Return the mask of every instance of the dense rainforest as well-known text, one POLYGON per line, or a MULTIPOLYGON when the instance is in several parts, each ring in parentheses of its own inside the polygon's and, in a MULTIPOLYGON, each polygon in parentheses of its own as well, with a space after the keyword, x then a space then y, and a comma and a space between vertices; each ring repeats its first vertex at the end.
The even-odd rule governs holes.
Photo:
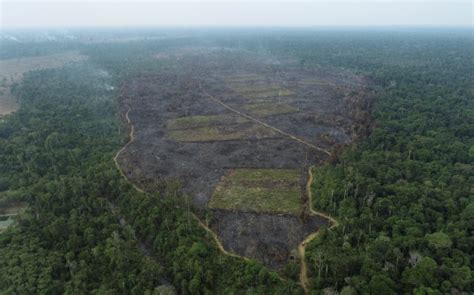
MULTIPOLYGON (((89 60, 62 68, 32 72, 11 89, 21 104, 20 110, 0 119, 0 201, 4 204, 21 200, 28 203, 28 208, 9 229, 0 234, 0 290, 2 294, 62 293, 205 294, 303 294, 295 279, 295 267, 290 265, 282 277, 257 263, 221 254, 212 240, 190 215, 187 197, 173 186, 160 194, 139 192, 122 177, 113 160, 114 155, 128 140, 128 130, 119 115, 117 99, 122 79, 144 71, 175 71, 175 65, 147 58, 158 49, 203 42, 201 37, 78 45, 76 49, 89 56, 89 60)), ((314 168, 314 206, 338 219, 339 227, 322 230, 320 235, 309 244, 306 257, 310 273, 312 295, 334 290, 343 294, 467 294, 473 290, 474 228, 474 106, 473 39, 470 31, 437 32, 429 31, 290 31, 212 33, 206 38, 221 46, 248 50, 282 59, 296 60, 301 67, 341 67, 367 75, 373 80, 376 94, 371 134, 346 147, 322 167, 314 168)), ((27 55, 34 55, 31 49, 24 49, 27 55)), ((11 56, 1 51, 1 57, 11 56)))
POLYGON ((127 131, 121 129, 116 100, 117 92, 109 90, 114 80, 107 72, 87 63, 54 70, 45 70, 31 73, 14 90, 22 106, 19 111, 5 118, 0 125, 1 143, 1 180, 3 204, 20 200, 28 202, 29 208, 16 225, 0 235, 1 268, 0 289, 7 294, 111 293, 160 294, 173 291, 172 285, 181 293, 231 293, 242 289, 252 293, 273 293, 277 294, 300 293, 300 287, 294 282, 281 280, 277 274, 256 263, 222 255, 187 209, 187 202, 175 192, 170 190, 171 198, 137 192, 120 174, 112 159, 127 138, 127 131))
POLYGON ((313 274, 313 286, 317 288, 334 287, 349 293, 372 293, 397 294, 401 293, 432 294, 471 292, 474 288, 473 266, 474 252, 474 165, 474 84, 472 38, 444 34, 428 36, 416 33, 402 41, 398 39, 387 42, 372 40, 355 41, 356 48, 364 48, 365 56, 354 51, 338 53, 344 64, 367 73, 382 86, 373 115, 374 123, 372 134, 347 150, 335 161, 315 170, 314 205, 339 219, 341 226, 320 236, 311 246, 309 259, 313 274))

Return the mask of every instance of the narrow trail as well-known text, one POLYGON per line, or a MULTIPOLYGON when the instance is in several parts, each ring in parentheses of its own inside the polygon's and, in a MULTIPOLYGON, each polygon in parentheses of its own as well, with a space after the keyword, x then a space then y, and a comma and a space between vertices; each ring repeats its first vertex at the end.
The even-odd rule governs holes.
MULTIPOLYGON (((241 116, 273 130, 291 139, 331 156, 330 152, 322 148, 316 146, 301 139, 282 130, 268 124, 258 119, 237 110, 211 95, 201 87, 199 83, 199 87, 208 98, 229 110, 241 116)), ((298 251, 301 262, 300 277, 299 275, 300 284, 304 290, 305 294, 309 294, 309 280, 307 274, 307 266, 305 258, 305 251, 306 247, 310 241, 317 237, 320 232, 319 230, 307 236, 298 246, 298 251)), ((308 180, 306 185, 306 189, 308 196, 309 205, 308 206, 310 214, 316 216, 320 216, 327 219, 331 223, 330 230, 340 224, 332 217, 320 212, 316 211, 312 208, 312 200, 311 185, 313 181, 312 167, 309 167, 308 172, 308 180)), ((217 237, 214 238, 218 241, 217 237)))
MULTIPOLYGON (((322 148, 316 146, 290 134, 255 118, 249 115, 243 113, 231 107, 208 93, 199 85, 200 88, 207 97, 231 111, 239 115, 275 131, 293 140, 331 156, 330 152, 322 148)), ((305 257, 305 249, 308 243, 313 239, 319 235, 319 229, 305 238, 298 246, 298 251, 301 263, 300 277, 299 275, 300 284, 304 290, 305 294, 309 293, 308 285, 310 284, 307 275, 307 267, 305 257)), ((129 115, 131 108, 127 105, 127 111, 125 114, 125 118, 130 128, 129 137, 129 141, 118 151, 113 159, 116 166, 123 178, 127 180, 138 192, 145 193, 145 191, 129 180, 127 176, 125 175, 118 162, 118 158, 123 151, 134 141, 134 126, 131 122, 129 115)), ((207 225, 203 223, 197 215, 191 212, 190 214, 205 231, 210 234, 220 251, 225 255, 250 261, 250 259, 244 256, 229 252, 225 249, 214 231, 211 230, 207 225)), ((309 176, 306 186, 308 197, 309 206, 308 207, 311 215, 321 216, 329 220, 331 224, 330 229, 336 227, 339 223, 333 218, 323 213, 315 211, 312 207, 312 203, 311 184, 313 180, 313 175, 310 167, 308 171, 309 176)), ((279 279, 283 281, 288 281, 288 279, 279 276, 279 279)))
MULTIPOLYGON (((134 141, 134 126, 131 122, 129 115, 131 109, 129 106, 125 116, 127 123, 130 127, 129 137, 129 141, 117 152, 113 159, 116 166, 122 177, 128 181, 134 188, 136 190, 142 193, 146 193, 145 191, 130 181, 121 168, 118 162, 118 158, 123 151, 134 141)), ((215 233, 205 224, 201 221, 197 215, 191 212, 190 214, 207 233, 209 233, 216 244, 218 248, 223 254, 234 257, 243 259, 250 262, 250 259, 244 256, 241 256, 234 253, 229 252, 225 249, 215 233)), ((112 203, 108 203, 115 216, 117 212, 116 207, 112 203)), ((126 222, 122 217, 120 222, 126 224, 126 222)), ((139 242, 143 251, 143 247, 144 249, 143 243, 139 242)), ((280 279, 285 280, 285 279, 280 277, 280 279)), ((146 252, 149 253, 149 251, 146 252)))
POLYGON ((128 108, 127 112, 125 114, 125 118, 127 122, 127 123, 130 127, 129 137, 129 141, 117 152, 113 159, 115 165, 122 176, 125 179, 138 191, 142 193, 145 193, 145 191, 139 187, 129 180, 127 176, 125 175, 118 162, 118 158, 123 151, 133 142, 135 138, 134 135, 134 126, 131 122, 129 115, 131 109, 128 105, 127 109, 128 108))
MULTIPOLYGON (((298 246, 298 253, 300 258, 301 266, 299 279, 300 283, 304 290, 306 295, 309 293, 309 280, 307 274, 307 266, 305 256, 305 250, 308 243, 319 235, 320 231, 319 230, 307 236, 298 246)), ((311 214, 312 215, 324 217, 330 221, 331 225, 328 229, 331 229, 339 225, 338 221, 332 217, 320 212, 315 211, 312 207, 312 197, 311 186, 313 179, 312 167, 309 167, 308 172, 308 180, 306 185, 306 189, 308 197, 308 201, 309 203, 308 207, 311 214)))
POLYGON ((301 139, 282 130, 268 124, 258 119, 246 114, 241 112, 218 99, 211 95, 206 91, 202 88, 201 84, 198 85, 200 89, 208 98, 221 105, 227 109, 239 115, 257 123, 273 130, 287 137, 300 143, 310 147, 326 154, 330 156, 331 154, 330 152, 322 148, 316 146, 301 139))
MULTIPOLYGON (((204 229, 211 235, 217 246, 220 251, 224 254, 233 257, 242 259, 246 261, 251 261, 251 259, 247 257, 243 256, 230 252, 226 251, 225 249, 215 233, 205 224, 193 213, 190 214, 196 219, 196 220, 200 226, 204 229)), ((278 273, 278 278, 282 281, 286 282, 290 281, 288 279, 283 277, 279 274, 278 273)))
MULTIPOLYGON (((134 126, 131 122, 129 115, 131 108, 127 106, 128 110, 125 114, 125 118, 127 123, 130 127, 129 137, 129 141, 117 152, 113 160, 118 170, 124 179, 126 179, 134 188, 136 190, 142 193, 147 193, 139 187, 129 180, 127 176, 125 175, 118 162, 118 158, 123 151, 135 140, 134 133, 134 126)), ((226 251, 215 233, 206 225, 200 220, 198 216, 191 212, 192 217, 197 221, 199 225, 209 233, 212 237, 220 251, 224 254, 227 255, 244 259, 249 260, 247 257, 242 256, 226 251)), ((115 214, 117 210, 113 204, 109 203, 115 214)))
MULTIPOLYGON (((127 123, 130 127, 129 137, 129 141, 117 152, 113 159, 115 165, 122 176, 125 179, 132 185, 134 189, 142 193, 146 192, 140 188, 130 181, 124 173, 119 164, 117 160, 119 156, 135 139, 134 134, 134 127, 129 117, 129 113, 132 109, 129 107, 125 114, 125 118, 127 123)), ((121 226, 125 226, 129 224, 124 217, 120 214, 118 208, 112 202, 108 201, 107 202, 114 216, 118 219, 121 226)), ((139 243, 140 249, 146 256, 152 257, 148 248, 141 240, 137 238, 134 232, 132 232, 133 238, 139 243)))
POLYGON ((212 237, 220 251, 224 254, 230 256, 243 259, 247 261, 250 261, 250 259, 246 257, 238 255, 234 253, 229 252, 226 250, 225 249, 215 233, 205 224, 193 213, 191 213, 192 215, 201 227, 207 231, 212 237))
POLYGON ((309 167, 308 172, 308 181, 306 185, 307 194, 308 194, 309 207, 310 212, 314 215, 320 216, 325 218, 329 220, 332 225, 331 225, 330 229, 331 229, 339 225, 338 221, 332 217, 328 215, 321 212, 315 211, 312 206, 312 198, 311 185, 313 181, 314 177, 312 171, 313 167, 309 167))

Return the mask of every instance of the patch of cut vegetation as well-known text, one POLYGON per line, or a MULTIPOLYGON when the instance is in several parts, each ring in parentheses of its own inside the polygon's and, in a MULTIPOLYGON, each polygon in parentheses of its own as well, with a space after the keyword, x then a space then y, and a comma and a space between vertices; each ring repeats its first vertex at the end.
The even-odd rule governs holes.
POLYGON ((228 83, 237 83, 242 82, 255 81, 262 80, 263 78, 263 76, 256 74, 243 74, 239 75, 235 75, 224 78, 224 81, 228 83))
POLYGON ((167 126, 168 130, 187 129, 191 128, 195 128, 214 125, 234 124, 245 123, 249 121, 246 118, 232 114, 228 114, 224 115, 201 115, 181 117, 172 119, 167 122, 167 126))
POLYGON ((246 124, 225 125, 219 126, 207 126, 189 129, 170 130, 167 137, 175 141, 187 142, 206 141, 217 141, 240 140, 254 139, 275 138, 281 137, 278 133, 271 129, 261 125, 253 123, 246 124))
POLYGON ((297 83, 301 85, 327 86, 334 86, 334 83, 330 82, 329 81, 315 78, 304 78, 297 83))
POLYGON ((246 104, 241 107, 243 110, 247 112, 251 115, 259 117, 265 117, 275 115, 291 113, 298 112, 298 109, 288 104, 278 103, 257 103, 253 104, 246 104))
POLYGON ((274 213, 298 215, 302 209, 300 182, 300 171, 295 169, 234 169, 227 172, 216 187, 212 195, 208 206, 213 209, 235 210, 247 212, 257 212, 274 213))
POLYGON ((289 96, 294 94, 290 90, 283 88, 277 85, 241 85, 237 86, 235 85, 231 87, 231 88, 243 96, 250 99, 255 98, 274 97, 289 96))
POLYGON ((278 89, 273 89, 258 91, 253 92, 249 92, 242 94, 245 97, 249 99, 267 98, 270 97, 283 97, 290 96, 294 94, 292 91, 285 89, 280 88, 278 89))
POLYGON ((251 93, 255 93, 271 91, 277 91, 282 89, 279 85, 269 84, 259 84, 255 85, 243 84, 240 85, 234 84, 230 87, 234 90, 242 94, 251 93))

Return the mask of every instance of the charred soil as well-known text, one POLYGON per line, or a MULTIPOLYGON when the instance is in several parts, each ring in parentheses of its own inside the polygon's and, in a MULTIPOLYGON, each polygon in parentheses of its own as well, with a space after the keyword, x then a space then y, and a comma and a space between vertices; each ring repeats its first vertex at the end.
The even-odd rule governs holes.
MULTIPOLYGON (((255 259, 279 271, 292 256, 299 244, 309 234, 330 223, 326 217, 310 215, 306 192, 307 167, 321 163, 329 157, 327 151, 337 146, 349 143, 367 130, 370 105, 366 78, 347 72, 333 69, 307 70, 291 64, 275 64, 233 51, 218 51, 211 54, 202 52, 188 56, 183 54, 177 61, 176 71, 138 76, 129 79, 122 86, 121 108, 128 116, 134 129, 134 140, 122 150, 117 159, 125 176, 138 186, 147 190, 161 190, 167 182, 180 183, 183 191, 191 196, 197 212, 203 216, 208 211, 210 228, 216 233, 227 251, 255 259), (283 214, 277 210, 258 211, 208 207, 211 196, 230 169, 296 169, 301 171, 300 189, 301 193, 299 214, 283 214)), ((275 175, 275 179, 265 180, 265 185, 282 181, 275 175)))

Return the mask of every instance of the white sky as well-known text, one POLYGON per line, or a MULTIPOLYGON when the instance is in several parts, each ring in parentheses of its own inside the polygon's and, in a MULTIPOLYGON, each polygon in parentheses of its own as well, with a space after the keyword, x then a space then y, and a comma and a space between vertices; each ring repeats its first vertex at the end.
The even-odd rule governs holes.
POLYGON ((209 2, 196 0, 180 1, 113 1, 104 0, 98 1, 48 1, 34 0, 27 2, 22 1, 0 0, 1 17, 0 22, 2 28, 27 27, 40 27, 107 26, 151 25, 158 26, 313 26, 335 25, 340 26, 355 25, 359 26, 374 25, 378 26, 397 25, 472 26, 473 24, 473 6, 470 0, 453 1, 445 0, 426 0, 408 1, 386 0, 358 1, 354 0, 310 1, 284 1, 256 0, 233 1, 225 0, 209 2))

